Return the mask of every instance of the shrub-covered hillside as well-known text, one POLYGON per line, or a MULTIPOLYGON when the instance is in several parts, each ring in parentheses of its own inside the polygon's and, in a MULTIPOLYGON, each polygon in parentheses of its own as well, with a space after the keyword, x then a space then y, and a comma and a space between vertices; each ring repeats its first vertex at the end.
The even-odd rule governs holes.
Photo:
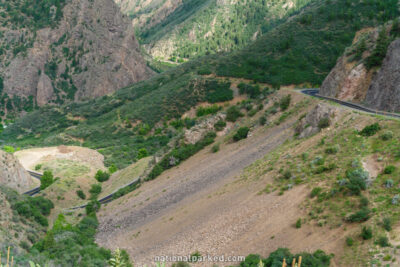
POLYGON ((137 1, 137 5, 126 11, 130 15, 137 27, 138 36, 154 57, 175 61, 221 51, 229 51, 242 48, 262 35, 313 0, 303 0, 289 1, 285 0, 269 1, 262 0, 242 1, 212 1, 196 0, 184 1, 180 4, 176 3, 172 12, 158 1, 154 0, 146 3, 152 3, 153 5, 137 1), (171 12, 164 19, 159 18, 164 14, 159 10, 165 10, 171 12), (147 15, 157 13, 156 17, 147 15))
POLYGON ((20 146, 49 146, 61 144, 81 144, 98 150, 106 156, 106 165, 114 164, 121 168, 126 166, 136 160, 140 149, 145 148, 151 155, 166 145, 175 134, 175 127, 169 127, 169 121, 180 118, 183 113, 201 101, 218 102, 232 99, 233 94, 229 87, 229 83, 219 82, 188 73, 188 69, 180 68, 127 88, 123 89, 112 95, 106 96, 85 102, 69 104, 58 108, 52 107, 45 107, 28 114, 7 128, 3 133, 3 138, 12 143, 16 143, 20 146))
POLYGON ((176 68, 133 86, 122 89, 114 94, 84 102, 65 105, 59 108, 44 107, 29 114, 8 127, 1 136, 7 143, 13 143, 19 146, 45 146, 61 144, 80 144, 97 149, 106 156, 106 165, 115 164, 122 168, 136 159, 139 149, 146 148, 151 155, 163 147, 175 136, 173 127, 168 126, 169 120, 180 118, 182 114, 201 101, 216 102, 232 99, 232 91, 223 83, 218 83, 201 75, 212 74, 227 76, 242 77, 257 81, 267 82, 273 85, 310 83, 319 84, 335 63, 338 57, 353 38, 356 30, 388 20, 398 15, 397 1, 391 0, 385 2, 374 0, 363 1, 355 0, 324 0, 311 4, 300 14, 267 33, 258 41, 246 49, 233 54, 211 55, 186 63, 176 68))
POLYGON ((8 255, 5 253, 8 246, 13 247, 13 255, 24 255, 30 247, 42 237, 44 236, 48 222, 47 217, 53 207, 53 203, 42 197, 28 197, 19 195, 17 192, 4 186, 0 186, 0 199, 1 203, 0 216, 0 252, 1 256, 8 255))
POLYGON ((221 76, 233 76, 256 80, 276 85, 309 83, 313 85, 319 85, 334 66, 338 57, 342 54, 346 47, 351 44, 355 34, 360 28, 376 25, 395 18, 399 15, 398 1, 394 0, 383 1, 377 0, 324 0, 314 2, 307 7, 300 14, 265 34, 253 44, 240 51, 226 55, 210 66, 210 70, 221 76))

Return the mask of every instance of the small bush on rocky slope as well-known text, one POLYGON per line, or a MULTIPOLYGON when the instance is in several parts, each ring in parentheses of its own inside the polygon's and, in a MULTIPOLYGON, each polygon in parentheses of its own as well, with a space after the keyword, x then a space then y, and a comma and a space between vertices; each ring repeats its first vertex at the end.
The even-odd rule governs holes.
POLYGON ((363 128, 361 132, 360 131, 360 135, 368 137, 371 136, 375 135, 377 132, 381 130, 381 126, 377 123, 375 123, 370 125, 369 125, 363 128))
POLYGON ((242 127, 238 129, 236 133, 233 137, 233 140, 236 142, 241 140, 247 138, 249 130, 249 128, 247 127, 242 127))
POLYGON ((216 132, 208 132, 202 139, 195 144, 184 144, 177 147, 163 157, 161 161, 154 166, 152 170, 148 176, 146 180, 150 180, 154 179, 158 176, 164 171, 178 165, 183 161, 187 159, 205 147, 213 143, 216 136, 216 132))

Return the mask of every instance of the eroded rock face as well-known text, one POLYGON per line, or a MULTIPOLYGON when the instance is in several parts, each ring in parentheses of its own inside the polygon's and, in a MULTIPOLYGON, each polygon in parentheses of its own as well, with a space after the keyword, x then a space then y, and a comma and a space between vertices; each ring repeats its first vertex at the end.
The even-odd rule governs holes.
POLYGON ((389 47, 387 54, 379 71, 374 78, 368 90, 366 97, 365 102, 368 106, 379 110, 383 110, 393 112, 400 112, 400 39, 396 39, 398 40, 393 41, 389 47))
POLYGON ((3 151, 0 151, 0 185, 4 185, 17 191, 21 193, 25 192, 32 188, 33 184, 32 178, 26 171, 16 158, 11 154, 7 153, 3 151))
POLYGON ((357 33, 352 45, 347 48, 343 56, 339 58, 336 64, 324 81, 320 89, 320 94, 326 96, 337 98, 341 100, 353 102, 363 102, 364 100, 373 75, 373 71, 369 70, 365 67, 364 62, 374 48, 379 32, 377 28, 368 28, 362 30, 357 33), (363 41, 366 49, 358 58, 355 55, 358 48, 363 41))
MULTIPOLYGON (((129 19, 121 14, 120 10, 113 0, 72 0, 63 8, 63 17, 54 29, 46 28, 37 31, 32 47, 27 49, 26 53, 20 53, 10 60, 9 64, 5 64, 0 67, 4 80, 4 92, 11 96, 29 97, 33 96, 39 106, 53 102, 58 103, 67 101, 80 100, 104 95, 131 84, 148 78, 153 73, 147 66, 142 56, 129 19)), ((23 29, 7 37, 8 38, 21 38, 23 29)))
POLYGON ((225 114, 217 114, 217 115, 207 118, 198 124, 191 128, 185 131, 184 137, 185 143, 195 144, 195 143, 199 141, 205 136, 207 132, 214 131, 214 124, 220 120, 224 120, 226 116, 225 114))
POLYGON ((308 137, 319 132, 322 126, 320 123, 323 119, 328 121, 331 125, 337 111, 336 108, 327 105, 322 103, 320 103, 300 121, 298 125, 295 130, 299 138, 303 138, 308 137))
POLYGON ((324 81, 320 89, 320 94, 331 97, 337 98, 341 100, 360 103, 370 108, 378 110, 393 112, 400 112, 400 39, 394 40, 389 47, 385 58, 380 68, 373 68, 368 71, 364 64, 375 48, 379 33, 384 28, 389 35, 391 29, 391 25, 386 25, 382 28, 366 29, 356 36, 355 40, 352 46, 348 48, 345 54, 338 60, 336 65, 324 81), (365 43, 365 51, 358 60, 354 60, 354 55, 360 45, 360 34, 364 34, 363 39, 365 43))

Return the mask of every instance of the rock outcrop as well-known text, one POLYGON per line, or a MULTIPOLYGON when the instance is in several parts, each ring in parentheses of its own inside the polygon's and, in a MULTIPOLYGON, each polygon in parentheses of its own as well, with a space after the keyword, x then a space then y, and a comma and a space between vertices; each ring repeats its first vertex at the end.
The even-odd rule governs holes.
POLYGON ((326 96, 337 98, 345 101, 356 102, 361 102, 364 100, 373 75, 372 71, 368 71, 363 62, 363 60, 354 60, 354 54, 360 42, 364 42, 368 49, 361 54, 361 59, 365 59, 370 54, 369 50, 372 50, 379 32, 374 28, 361 31, 357 34, 353 43, 352 47, 348 48, 343 56, 339 58, 336 65, 325 79, 320 89, 320 94, 326 96))
POLYGON ((319 132, 323 128, 327 127, 331 125, 336 113, 336 109, 334 107, 324 104, 319 104, 303 118, 300 121, 295 130, 295 131, 299 138, 303 138, 308 137, 319 132))
POLYGON ((400 112, 400 39, 396 39, 398 40, 393 41, 389 47, 387 54, 379 71, 374 78, 370 86, 366 95, 365 104, 375 109, 379 110, 383 110, 391 112, 400 112))
MULTIPOLYGON (((31 47, 27 47, 25 52, 9 52, 4 55, 0 67, 0 72, 4 81, 3 93, 7 94, 10 99, 31 97, 39 105, 54 103, 60 104, 66 101, 81 100, 101 96, 112 92, 120 88, 145 79, 151 76, 153 72, 148 68, 143 58, 130 21, 120 10, 113 0, 71 0, 63 7, 61 19, 52 28, 48 27, 37 30, 22 28, 6 35, 2 41, 12 44, 17 40, 25 38, 31 40, 31 47)), ((13 105, 17 105, 19 101, 12 101, 13 105)))
POLYGON ((394 38, 391 34, 391 25, 385 25, 385 27, 362 30, 356 37, 352 46, 347 49, 345 54, 338 61, 336 65, 324 81, 320 89, 320 94, 326 96, 337 98, 341 100, 359 103, 373 109, 391 112, 400 112, 400 39, 395 39, 389 46, 385 57, 381 66, 367 69, 365 63, 375 48, 380 31, 385 30, 389 38, 394 38), (359 52, 360 48, 363 43, 363 53, 359 52))
POLYGON ((218 114, 213 116, 212 116, 205 119, 201 122, 193 127, 185 131, 184 136, 185 143, 187 143, 194 144, 202 139, 207 133, 211 131, 215 131, 214 124, 221 120, 225 120, 226 116, 225 114, 218 114))
POLYGON ((0 185, 4 185, 17 191, 21 193, 25 192, 32 188, 33 182, 31 177, 19 162, 12 154, 4 152, 5 151, 0 151, 0 185))

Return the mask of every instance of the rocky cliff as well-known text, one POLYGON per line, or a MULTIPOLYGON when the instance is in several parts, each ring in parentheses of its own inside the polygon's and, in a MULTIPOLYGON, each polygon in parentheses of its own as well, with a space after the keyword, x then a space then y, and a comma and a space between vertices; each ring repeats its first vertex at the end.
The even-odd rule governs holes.
POLYGON ((366 93, 371 82, 373 74, 373 71, 368 71, 364 63, 366 58, 370 55, 372 50, 375 45, 377 39, 378 33, 377 29, 371 28, 360 31, 357 34, 353 42, 352 46, 348 48, 343 56, 339 58, 336 65, 325 79, 320 89, 320 94, 331 97, 334 97, 342 100, 356 102, 361 102, 365 99, 366 93), (358 47, 362 45, 366 48, 359 50, 358 47))
POLYGON ((336 65, 324 81, 320 89, 320 94, 327 96, 336 98, 347 101, 359 103, 374 109, 395 112, 400 112, 400 39, 398 39, 399 26, 397 24, 389 24, 379 28, 371 28, 360 31, 356 36, 352 46, 348 48, 343 56, 338 60, 336 65))
MULTIPOLYGON (((10 23, 2 32, 3 38, 1 38, 2 47, 11 47, 4 50, 0 66, 3 82, 3 96, 1 100, 3 108, 20 110, 35 105, 44 105, 48 103, 60 104, 69 101, 80 100, 104 95, 138 81, 148 78, 153 73, 147 66, 141 55, 139 46, 128 18, 122 15, 118 6, 111 0, 72 0, 67 2, 62 6, 52 6, 47 10, 43 9, 43 16, 50 12, 47 23, 35 24, 34 28, 30 27, 29 23, 36 22, 36 16, 25 24, 14 30, 10 29, 16 24, 10 23), (51 12, 59 14, 57 19, 51 12)), ((16 8, 16 12, 24 13, 16 8)))
POLYGON ((375 109, 388 111, 391 112, 400 112, 400 39, 397 39, 390 44, 387 54, 384 60, 381 68, 374 78, 370 86, 366 95, 365 104, 375 109))
POLYGON ((20 193, 27 191, 32 188, 33 182, 31 177, 19 162, 12 154, 4 152, 0 150, 0 185, 4 185, 17 191, 20 193))

